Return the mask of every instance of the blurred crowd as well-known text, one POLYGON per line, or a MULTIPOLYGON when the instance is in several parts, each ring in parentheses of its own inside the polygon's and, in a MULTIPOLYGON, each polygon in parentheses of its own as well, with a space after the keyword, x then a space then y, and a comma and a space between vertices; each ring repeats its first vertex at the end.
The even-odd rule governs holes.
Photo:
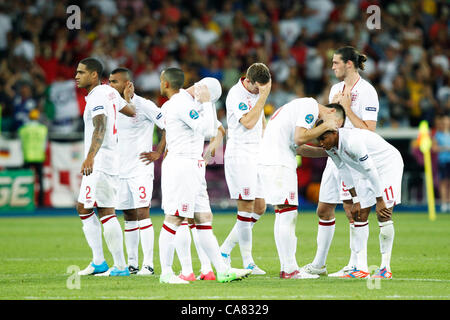
POLYGON ((178 66, 186 72, 186 86, 205 76, 215 77, 223 83, 224 95, 217 107, 219 116, 226 126, 224 102, 228 89, 233 86, 251 63, 258 61, 266 63, 273 74, 273 86, 265 111, 268 116, 277 108, 296 97, 310 96, 327 103, 329 88, 337 81, 331 69, 333 50, 350 44, 369 57, 362 75, 376 87, 380 99, 379 127, 416 127, 421 119, 427 119, 433 127, 435 115, 439 113, 450 113, 449 32, 449 6, 446 0, 395 0, 391 1, 347 0, 309 0, 301 1, 253 0, 196 1, 172 0, 99 0, 75 1, 80 9, 80 28, 69 30, 67 21, 74 11, 67 12, 71 1, 25 0, 0 2, 0 103, 2 110, 2 131, 14 131, 27 121, 29 111, 37 107, 50 128, 69 123, 69 130, 83 130, 77 122, 81 116, 84 93, 74 87, 73 79, 78 61, 88 56, 100 57, 105 66, 105 81, 113 68, 124 66, 133 71, 136 91, 161 105, 164 101, 159 95, 159 71, 169 66, 178 66), (380 28, 371 30, 366 22, 371 15, 366 9, 371 5, 377 5, 380 10, 380 28))

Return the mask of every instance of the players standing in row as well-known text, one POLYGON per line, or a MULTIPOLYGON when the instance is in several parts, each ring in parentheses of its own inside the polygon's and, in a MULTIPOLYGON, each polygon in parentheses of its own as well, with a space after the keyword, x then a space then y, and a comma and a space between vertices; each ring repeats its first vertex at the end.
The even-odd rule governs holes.
POLYGON ((101 85, 100 80, 103 69, 102 64, 95 58, 86 58, 78 63, 75 79, 79 88, 86 88, 88 92, 83 118, 85 126, 84 135, 85 159, 81 167, 82 179, 77 206, 77 211, 83 223, 83 231, 93 254, 93 258, 90 264, 83 270, 79 272, 80 275, 99 274, 114 276, 126 276, 130 274, 125 261, 123 246, 123 236, 121 226, 115 214, 116 198, 120 170, 116 121, 119 111, 129 116, 135 116, 135 109, 131 102, 130 97, 133 91, 132 83, 124 89, 125 101, 115 89, 107 85, 101 85), (102 230, 100 222, 103 224, 105 241, 113 257, 114 265, 110 270, 103 256, 102 239, 102 230), (100 223, 95 213, 94 207, 97 207, 100 223))
POLYGON ((196 98, 203 106, 203 115, 196 110, 194 101, 188 92, 182 89, 184 81, 184 74, 182 70, 175 68, 168 68, 161 73, 161 94, 169 99, 162 107, 166 123, 166 133, 167 155, 163 161, 162 168, 161 188, 162 192, 162 205, 165 215, 164 223, 160 233, 159 241, 161 268, 160 282, 164 283, 183 284, 190 283, 174 275, 172 268, 174 249, 173 241, 177 230, 185 218, 194 218, 197 228, 201 246, 216 269, 218 282, 228 282, 245 277, 252 271, 231 268, 225 264, 221 257, 218 242, 212 230, 212 216, 205 182, 205 165, 202 156, 205 137, 213 137, 215 124, 213 107, 209 91, 206 86, 199 86, 196 90, 196 98))
MULTIPOLYGON (((118 210, 124 210, 124 224, 125 242, 128 260, 128 267, 131 274, 146 275, 154 274, 153 256, 154 240, 154 231, 152 222, 149 214, 153 189, 154 169, 154 162, 147 165, 139 159, 141 153, 149 152, 155 155, 152 159, 157 160, 164 150, 165 133, 163 132, 161 140, 156 151, 152 152, 154 124, 164 131, 164 124, 161 110, 153 102, 134 93, 131 100, 136 109, 136 115, 132 118, 119 114, 117 123, 118 131, 118 146, 120 154, 120 162, 124 165, 120 167, 119 177, 118 210), (142 246, 143 256, 143 264, 140 272, 138 264, 139 240, 142 246)), ((124 97, 124 91, 132 80, 131 72, 125 68, 117 68, 111 72, 109 79, 109 85, 114 88, 124 97)))
POLYGON ((265 274, 265 272, 256 265, 252 256, 252 227, 264 213, 266 206, 261 187, 262 183, 257 164, 259 146, 265 126, 264 107, 271 88, 271 77, 269 69, 262 63, 254 63, 248 69, 245 77, 241 78, 229 91, 226 100, 226 104, 228 131, 227 147, 225 153, 225 175, 231 199, 237 200, 237 221, 221 248, 221 252, 226 262, 230 264, 230 252, 238 241, 239 243, 244 268, 252 269, 252 274, 265 274))

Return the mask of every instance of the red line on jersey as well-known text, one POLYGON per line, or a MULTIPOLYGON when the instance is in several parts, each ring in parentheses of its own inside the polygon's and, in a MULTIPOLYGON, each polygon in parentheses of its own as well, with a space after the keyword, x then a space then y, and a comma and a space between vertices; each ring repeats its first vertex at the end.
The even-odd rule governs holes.
POLYGON ((196 228, 196 225, 194 224, 190 224, 189 227, 191 229, 196 228))
POLYGON ((124 232, 129 232, 139 230, 139 227, 131 229, 125 229, 124 232))
POLYGON ((103 224, 110 220, 111 219, 116 217, 116 215, 113 215, 109 217, 102 220, 103 219, 100 219, 102 223, 103 224))
POLYGON ((183 222, 182 224, 181 222, 181 226, 184 226, 189 224, 187 222, 183 222))
POLYGON ((167 227, 164 223, 162 227, 167 231, 170 233, 174 234, 175 236, 176 232, 176 231, 168 227, 167 227))
POLYGON ((142 230, 146 229, 153 226, 152 225, 151 223, 150 225, 142 227, 140 227, 140 230, 142 230))

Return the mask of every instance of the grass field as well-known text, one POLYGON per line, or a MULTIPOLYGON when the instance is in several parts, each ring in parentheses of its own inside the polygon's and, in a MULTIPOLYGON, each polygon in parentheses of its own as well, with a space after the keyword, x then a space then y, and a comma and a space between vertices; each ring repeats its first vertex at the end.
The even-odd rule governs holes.
MULTIPOLYGON (((80 219, 76 215, 67 217, 0 218, 0 300, 70 299, 76 300, 99 299, 214 300, 319 300, 326 299, 337 300, 360 299, 403 300, 407 299, 430 300, 448 300, 450 296, 450 215, 438 215, 436 222, 430 222, 426 214, 412 213, 400 213, 395 216, 395 239, 391 264, 394 279, 381 281, 378 288, 373 288, 374 283, 363 280, 332 279, 325 277, 315 280, 282 280, 278 278, 279 266, 273 235, 274 214, 268 212, 254 227, 254 238, 253 253, 256 263, 268 273, 264 276, 251 276, 243 281, 221 284, 214 281, 197 281, 184 286, 160 285, 158 276, 142 277, 81 277, 78 289, 69 289, 67 283, 77 284, 67 271, 71 268, 83 268, 90 262, 91 254, 82 232, 80 219)), ((317 217, 311 212, 299 214, 297 226, 298 247, 297 260, 300 266, 312 261, 316 247, 317 217)), ((329 272, 337 271, 349 261, 349 226, 343 213, 338 213, 335 236, 329 253, 327 264, 329 272)), ((378 265, 380 261, 378 236, 379 230, 374 214, 370 219, 370 233, 368 247, 368 265, 378 265)), ((214 220, 214 231, 221 244, 234 223, 234 214, 216 214, 214 220)), ((151 216, 155 227, 155 272, 159 274, 158 238, 163 215, 151 216)), ((239 249, 235 248, 232 254, 233 266, 242 268, 239 249)), ((193 243, 192 250, 194 270, 199 271, 199 263, 193 243)), ((105 257, 111 266, 113 260, 104 244, 105 257)), ((174 269, 177 273, 181 268, 176 257, 174 269)))

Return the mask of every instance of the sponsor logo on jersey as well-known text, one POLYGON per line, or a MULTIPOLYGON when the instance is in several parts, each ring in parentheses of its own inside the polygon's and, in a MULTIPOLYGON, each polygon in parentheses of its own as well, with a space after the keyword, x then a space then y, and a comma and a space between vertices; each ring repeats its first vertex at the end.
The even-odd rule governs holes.
POLYGON ((97 106, 93 108, 93 110, 94 112, 98 110, 104 109, 104 107, 102 106, 97 106))
POLYGON ((313 122, 314 118, 315 117, 311 114, 307 114, 309 115, 306 115, 305 119, 306 123, 310 124, 311 123, 313 122))
POLYGON ((197 111, 193 109, 194 110, 191 110, 189 114, 191 118, 195 120, 196 119, 200 116, 199 115, 197 111))
POLYGON ((158 120, 162 117, 162 113, 159 113, 156 118, 158 120))
POLYGON ((375 107, 366 107, 365 110, 368 111, 377 111, 377 108, 375 107))
POLYGON ((364 156, 358 159, 360 160, 358 161, 362 161, 360 162, 367 160, 368 159, 368 155, 366 155, 364 156))
POLYGON ((244 111, 245 111, 249 108, 248 107, 245 103, 241 102, 238 107, 239 107, 239 110, 244 111))

